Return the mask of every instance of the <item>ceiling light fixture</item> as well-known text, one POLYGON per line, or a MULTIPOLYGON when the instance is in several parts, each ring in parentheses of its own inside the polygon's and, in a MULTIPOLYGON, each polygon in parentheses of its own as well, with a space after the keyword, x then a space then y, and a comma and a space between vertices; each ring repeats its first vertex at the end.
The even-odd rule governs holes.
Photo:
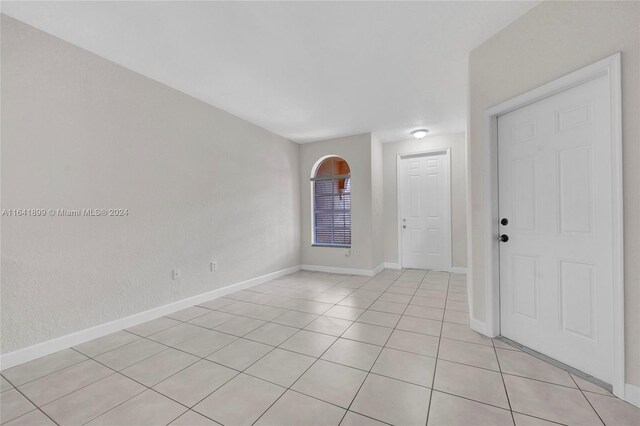
POLYGON ((418 129, 411 132, 411 133, 415 138, 420 139, 424 138, 427 134, 430 131, 426 129, 418 129))

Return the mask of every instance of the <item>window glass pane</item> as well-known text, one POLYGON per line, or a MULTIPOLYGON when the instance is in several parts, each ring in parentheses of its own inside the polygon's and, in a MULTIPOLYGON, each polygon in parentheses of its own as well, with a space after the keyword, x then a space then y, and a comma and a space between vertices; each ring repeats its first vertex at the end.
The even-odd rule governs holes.
POLYGON ((332 157, 325 159, 318 167, 316 171, 315 177, 331 177, 333 174, 333 157, 332 157))
POLYGON ((318 244, 333 244, 332 230, 330 229, 318 228, 316 230, 315 238, 315 242, 318 244))
POLYGON ((330 177, 334 176, 350 174, 350 169, 347 162, 343 159, 339 157, 329 157, 321 162, 317 169, 314 177, 330 177))
POLYGON ((335 229, 334 232, 334 244, 339 244, 350 245, 351 243, 351 239, 350 230, 346 229, 335 229))
POLYGON ((350 228, 351 224, 351 222, 350 213, 346 212, 344 213, 334 213, 333 216, 333 224, 335 228, 350 228))
POLYGON ((333 189, 334 185, 334 181, 333 179, 330 179, 326 180, 320 180, 314 181, 315 193, 316 195, 325 194, 331 194, 335 191, 333 189))
POLYGON ((315 206, 314 210, 330 210, 333 208, 332 203, 332 196, 316 196, 315 199, 315 206))
POLYGON ((338 193, 350 192, 350 179, 346 178, 344 179, 336 179, 334 180, 334 184, 335 192, 338 193))
POLYGON ((333 220, 333 213, 331 212, 316 212, 315 215, 315 223, 316 227, 323 228, 331 228, 333 220))
POLYGON ((350 210, 351 206, 351 197, 350 193, 345 195, 339 195, 332 197, 334 198, 333 203, 334 203, 333 208, 335 210, 350 210))
POLYGON ((344 178, 336 178, 335 176, 351 174, 349 167, 345 160, 338 157, 330 157, 321 162, 316 171, 316 178, 313 182, 314 218, 314 244, 339 245, 351 246, 351 198, 350 177, 344 178))
POLYGON ((347 163, 344 159, 338 157, 334 157, 334 164, 333 168, 334 172, 334 175, 343 175, 348 174, 350 173, 350 169, 347 163))

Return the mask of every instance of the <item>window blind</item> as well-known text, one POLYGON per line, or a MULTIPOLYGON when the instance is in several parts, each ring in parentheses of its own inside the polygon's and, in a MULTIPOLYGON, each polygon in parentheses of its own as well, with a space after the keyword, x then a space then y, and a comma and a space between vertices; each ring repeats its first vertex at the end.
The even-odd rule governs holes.
POLYGON ((351 196, 350 175, 341 175, 332 177, 319 177, 313 179, 314 197, 314 243, 318 245, 339 246, 351 246, 351 196))

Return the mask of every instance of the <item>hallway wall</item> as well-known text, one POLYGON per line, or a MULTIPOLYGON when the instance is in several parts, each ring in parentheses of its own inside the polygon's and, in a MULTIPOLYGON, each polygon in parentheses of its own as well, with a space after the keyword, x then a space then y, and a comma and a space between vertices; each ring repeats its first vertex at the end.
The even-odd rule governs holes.
POLYGON ((127 217, 2 217, 2 349, 2 354, 193 296, 300 264, 299 145, 266 130, 2 14, 1 30, 2 206, 6 209, 70 209, 107 208, 128 209, 127 217), (181 270, 182 279, 172 280, 173 268, 181 270), (218 272, 209 270, 212 259, 218 262, 218 272))
POLYGON ((466 211, 467 184, 466 179, 466 142, 464 133, 458 133, 425 137, 421 140, 412 139, 400 142, 383 144, 384 155, 384 225, 385 263, 398 263, 398 229, 397 206, 397 155, 443 148, 451 148, 451 214, 452 236, 452 266, 456 268, 467 268, 467 234, 466 211))
POLYGON ((484 181, 487 172, 484 168, 483 136, 485 131, 483 117, 486 109, 620 51, 622 55, 622 98, 624 208, 626 380, 630 383, 640 387, 640 261, 640 154, 640 46, 640 2, 562 2, 548 1, 543 2, 471 52, 469 60, 469 79, 468 156, 471 203, 469 207, 472 220, 470 225, 471 259, 472 314, 474 319, 484 323, 486 318, 485 305, 486 288, 485 275, 485 222, 484 181))
POLYGON ((372 194, 372 136, 369 132, 364 134, 333 139, 300 145, 300 188, 301 210, 301 254, 302 264, 320 267, 357 269, 363 272, 370 271, 375 268, 373 255, 374 251, 374 238, 372 230, 373 223, 372 194), (350 167, 351 172, 352 226, 351 235, 352 241, 350 249, 335 247, 320 247, 312 245, 312 206, 310 178, 314 166, 319 159, 330 155, 336 155, 346 160, 350 167))

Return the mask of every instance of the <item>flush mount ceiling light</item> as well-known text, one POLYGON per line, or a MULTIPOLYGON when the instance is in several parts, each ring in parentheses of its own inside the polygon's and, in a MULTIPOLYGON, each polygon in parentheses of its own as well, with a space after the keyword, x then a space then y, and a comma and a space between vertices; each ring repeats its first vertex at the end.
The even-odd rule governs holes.
POLYGON ((418 129, 411 132, 411 133, 415 138, 420 139, 424 138, 427 134, 430 131, 426 129, 418 129))

